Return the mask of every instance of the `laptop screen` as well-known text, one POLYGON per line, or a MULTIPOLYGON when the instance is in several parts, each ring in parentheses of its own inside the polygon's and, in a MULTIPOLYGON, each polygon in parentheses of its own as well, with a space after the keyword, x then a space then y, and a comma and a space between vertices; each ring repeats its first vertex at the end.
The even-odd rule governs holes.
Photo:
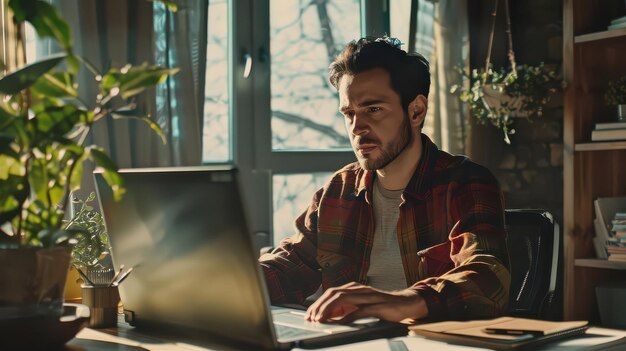
POLYGON ((252 239, 248 231, 234 169, 200 167, 202 168, 142 169, 120 170, 127 191, 121 201, 115 202, 111 191, 100 173, 94 173, 98 195, 110 240, 112 257, 115 266, 134 267, 133 273, 120 285, 120 294, 125 310, 131 312, 134 325, 160 323, 196 328, 236 339, 258 343, 264 339, 269 343, 273 340, 273 331, 270 326, 269 303, 258 263, 253 252, 252 239))

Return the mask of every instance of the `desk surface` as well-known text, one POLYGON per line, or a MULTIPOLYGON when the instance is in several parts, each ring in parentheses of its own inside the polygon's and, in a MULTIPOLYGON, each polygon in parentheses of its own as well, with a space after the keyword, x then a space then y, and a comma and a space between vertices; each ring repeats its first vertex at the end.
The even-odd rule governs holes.
MULTIPOLYGON (((193 344, 184 342, 178 342, 170 338, 166 339, 158 335, 151 335, 138 331, 123 322, 116 328, 112 328, 95 330, 87 328, 82 330, 77 336, 66 345, 65 349, 69 351, 95 350, 102 351, 116 350, 121 351, 201 351, 224 350, 236 350, 236 348, 216 344, 212 345, 206 342, 193 344)), ((597 350, 614 351, 626 349, 626 331, 593 327, 592 326, 585 335, 552 343, 545 346, 539 350, 578 351, 597 350)), ((477 351, 485 349, 447 344, 418 337, 407 336, 393 339, 381 339, 324 349, 335 351, 380 350, 398 351, 425 350, 458 351, 477 351)))

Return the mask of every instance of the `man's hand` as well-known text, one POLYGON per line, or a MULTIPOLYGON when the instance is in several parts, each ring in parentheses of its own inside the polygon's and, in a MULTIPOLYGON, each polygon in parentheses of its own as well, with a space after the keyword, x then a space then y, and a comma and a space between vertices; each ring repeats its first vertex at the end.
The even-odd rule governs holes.
POLYGON ((428 313, 427 305, 422 297, 416 291, 409 289, 389 292, 378 290, 372 287, 353 282, 342 286, 326 290, 323 295, 310 306, 306 312, 305 319, 309 321, 328 323, 349 323, 357 319, 368 317, 375 317, 389 321, 399 322, 408 319, 418 319, 426 317, 428 313))

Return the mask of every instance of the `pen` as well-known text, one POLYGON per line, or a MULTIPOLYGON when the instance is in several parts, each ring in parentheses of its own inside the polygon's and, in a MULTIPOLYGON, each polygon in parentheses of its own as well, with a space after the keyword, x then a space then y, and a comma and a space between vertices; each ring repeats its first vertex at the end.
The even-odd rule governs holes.
POLYGON ((132 267, 129 269, 115 281, 113 282, 112 286, 119 286, 128 276, 132 271, 134 267, 132 267))
POLYGON ((512 329, 502 328, 483 328, 482 331, 489 334, 510 335, 517 336, 521 335, 530 334, 536 336, 540 335, 544 335, 544 332, 539 330, 512 329))
POLYGON ((76 267, 75 267, 77 271, 86 284, 93 286, 94 286, 94 284, 82 271, 82 270, 76 267))
POLYGON ((111 287, 120 275, 122 272, 124 268, 124 264, 121 264, 120 267, 119 271, 117 272, 111 280, 109 284, 109 287, 111 287))

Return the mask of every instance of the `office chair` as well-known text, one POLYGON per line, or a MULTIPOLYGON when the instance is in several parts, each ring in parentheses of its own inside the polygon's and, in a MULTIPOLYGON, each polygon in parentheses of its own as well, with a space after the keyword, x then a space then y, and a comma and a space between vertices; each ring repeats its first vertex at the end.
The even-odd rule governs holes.
POLYGON ((559 225, 554 220, 551 214, 545 210, 525 209, 505 210, 505 221, 507 233, 507 245, 510 261, 511 279, 509 309, 508 315, 521 317, 545 319, 553 319, 558 318, 558 304, 555 298, 560 250, 559 225))

